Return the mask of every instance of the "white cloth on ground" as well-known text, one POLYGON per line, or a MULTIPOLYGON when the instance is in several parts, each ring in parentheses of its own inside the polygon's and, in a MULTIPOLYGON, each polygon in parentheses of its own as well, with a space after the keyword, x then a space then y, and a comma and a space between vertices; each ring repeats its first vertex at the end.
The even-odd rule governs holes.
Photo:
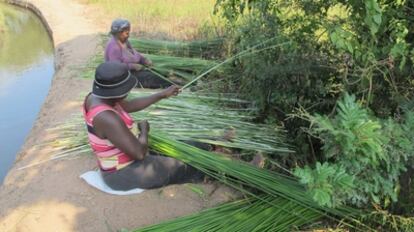
POLYGON ((106 193, 116 195, 127 195, 138 194, 144 191, 144 189, 137 188, 125 191, 114 190, 107 186, 104 181, 99 170, 95 171, 89 171, 81 175, 80 177, 84 180, 90 185, 106 193))

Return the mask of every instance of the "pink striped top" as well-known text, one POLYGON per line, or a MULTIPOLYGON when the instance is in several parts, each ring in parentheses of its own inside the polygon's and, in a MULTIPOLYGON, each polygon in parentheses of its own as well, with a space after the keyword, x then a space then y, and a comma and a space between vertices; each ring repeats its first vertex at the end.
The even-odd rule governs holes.
POLYGON ((95 116, 104 111, 110 110, 118 114, 121 118, 125 124, 130 130, 134 128, 134 122, 130 115, 117 103, 114 107, 104 104, 96 106, 87 111, 85 105, 83 107, 83 112, 85 121, 87 125, 89 142, 97 158, 98 164, 102 171, 114 171, 119 170, 133 162, 134 160, 113 145, 108 139, 104 139, 100 138, 95 134, 93 126, 93 120, 95 116))

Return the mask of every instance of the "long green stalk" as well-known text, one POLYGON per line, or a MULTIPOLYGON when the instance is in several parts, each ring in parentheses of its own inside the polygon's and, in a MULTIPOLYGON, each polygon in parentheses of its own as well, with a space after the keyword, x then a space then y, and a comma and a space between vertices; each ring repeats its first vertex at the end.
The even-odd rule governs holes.
POLYGON ((139 51, 143 53, 153 54, 160 55, 181 56, 186 57, 202 57, 209 58, 220 53, 224 40, 220 38, 208 40, 199 40, 187 42, 177 41, 173 41, 141 39, 129 39, 132 46, 139 51))
POLYGON ((171 75, 182 78, 187 81, 191 81, 194 76, 202 72, 211 67, 216 65, 216 62, 213 61, 196 58, 176 57, 172 56, 162 55, 144 54, 144 56, 148 58, 152 61, 154 65, 152 69, 165 76, 171 76, 171 75))
MULTIPOLYGON (((239 99, 230 94, 221 94, 217 93, 203 94, 195 92, 184 92, 178 97, 166 99, 142 111, 132 114, 136 120, 149 120, 152 128, 162 131, 177 139, 184 141, 197 141, 203 143, 244 150, 245 151, 259 151, 265 153, 278 154, 282 155, 293 152, 286 142, 284 138, 284 131, 280 128, 263 124, 259 124, 250 122, 254 117, 250 114, 256 110, 250 102, 239 99), (231 137, 226 139, 225 136, 227 132, 234 133, 231 137), (229 105, 239 106, 244 105, 243 109, 229 107, 229 105)), ((57 153, 74 150, 74 155, 83 146, 87 145, 87 136, 84 127, 84 122, 81 115, 75 115, 70 121, 49 130, 51 134, 57 135, 45 144, 39 144, 39 146, 47 145, 51 145, 56 148, 57 153)), ((131 97, 141 97, 153 93, 150 91, 140 90, 131 92, 131 97)), ((52 156, 51 161, 61 157, 52 156)))
POLYGON ((172 84, 172 85, 176 85, 176 83, 175 83, 166 77, 159 73, 155 70, 150 67, 146 67, 147 71, 148 70, 162 79, 172 84))
POLYGON ((188 216, 175 219, 158 224, 135 230, 135 232, 157 231, 168 232, 178 231, 182 232, 189 231, 197 231, 201 232, 206 231, 224 231, 228 232, 243 231, 290 231, 303 225, 317 220, 321 218, 320 214, 314 212, 306 209, 295 203, 282 198, 274 198, 269 196, 265 196, 263 201, 253 198, 240 200, 225 204, 188 216))
MULTIPOLYGON (((151 70, 156 72, 157 75, 164 79, 170 75, 185 79, 184 80, 189 82, 182 87, 182 90, 188 87, 211 72, 218 69, 221 66, 243 56, 250 55, 270 49, 282 46, 291 42, 286 42, 256 50, 258 48, 277 38, 271 38, 247 49, 242 51, 235 55, 226 59, 218 64, 214 62, 206 60, 194 58, 189 58, 169 56, 170 54, 174 54, 174 52, 168 53, 159 52, 158 54, 168 54, 168 55, 158 55, 150 54, 144 55, 153 61, 154 65, 151 70), (193 76, 199 74, 197 77, 193 76)), ((133 43, 138 49, 139 44, 151 44, 151 51, 155 53, 156 49, 169 51, 167 49, 180 50, 186 43, 162 41, 155 41, 151 42, 148 40, 134 40, 133 43)), ((88 66, 93 68, 103 61, 102 55, 99 55, 93 59, 88 66)), ((92 71, 87 72, 87 76, 93 77, 92 71)), ((200 44, 204 44, 201 41, 200 44)))
MULTIPOLYGON (((289 42, 286 42, 270 46, 256 51, 252 50, 255 49, 258 45, 255 46, 251 48, 245 50, 237 54, 230 57, 214 66, 209 69, 196 77, 181 88, 182 91, 200 79, 205 76, 212 71, 217 69, 221 66, 225 64, 243 56, 250 55, 256 53, 261 52, 265 50, 271 49, 282 46, 283 45, 291 43, 289 42)), ((261 45, 262 45, 262 43, 258 44, 261 45)))
MULTIPOLYGON (((353 215, 361 213, 349 207, 330 208, 319 206, 306 192, 303 186, 293 179, 268 170, 258 168, 252 165, 242 162, 230 159, 220 155, 199 149, 183 143, 170 139, 159 132, 152 132, 150 135, 150 145, 153 150, 180 160, 189 164, 227 184, 233 186, 237 186, 235 183, 243 184, 243 186, 259 190, 275 198, 280 197, 293 202, 305 208, 313 211, 323 216, 336 220, 336 217, 345 218, 357 224, 362 231, 373 230, 353 219, 353 215), (219 174, 224 173, 225 177, 219 174)), ((252 192, 249 193, 253 196, 258 196, 252 192)))
MULTIPOLYGON (((153 66, 149 67, 152 72, 163 79, 167 79, 170 83, 175 83, 168 79, 170 78, 172 77, 179 78, 183 81, 181 82, 186 82, 190 81, 198 74, 202 72, 215 65, 217 65, 215 61, 201 59, 197 58, 177 57, 165 55, 143 54, 144 56, 148 58, 153 62, 153 66)), ((90 60, 85 68, 86 69, 83 76, 86 78, 94 78, 94 70, 100 63, 104 62, 103 56, 102 52, 90 60)))
MULTIPOLYGON (((148 119, 154 129, 161 130, 179 140, 189 140, 239 149, 269 153, 292 153, 284 138, 284 131, 280 128, 264 124, 251 123, 255 116, 251 114, 257 110, 248 102, 233 98, 229 95, 223 97, 209 93, 208 95, 184 91, 178 97, 166 99, 142 111, 132 114, 136 120, 141 120, 148 119), (244 105, 244 109, 237 108, 232 108, 222 103, 231 104, 240 104, 244 105), (226 135, 231 134, 230 138, 225 139, 226 135)), ((131 97, 147 96, 151 91, 134 91, 130 93, 131 97)))

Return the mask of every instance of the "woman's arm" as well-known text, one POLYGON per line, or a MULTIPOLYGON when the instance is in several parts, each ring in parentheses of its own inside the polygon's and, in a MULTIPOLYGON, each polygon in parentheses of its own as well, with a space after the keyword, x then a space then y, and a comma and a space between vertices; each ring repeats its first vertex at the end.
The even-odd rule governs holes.
POLYGON ((134 112, 139 111, 157 102, 162 99, 167 98, 172 96, 176 96, 179 92, 179 87, 177 86, 171 86, 159 92, 146 97, 137 98, 130 100, 124 100, 120 103, 123 109, 128 112, 134 112))
POLYGON ((135 49, 134 49, 129 41, 127 41, 126 45, 129 50, 130 48, 130 50, 133 54, 137 60, 137 63, 140 64, 148 66, 152 66, 152 64, 153 64, 151 60, 143 55, 135 49))
MULTIPOLYGON (((117 61, 126 64, 129 70, 134 70, 138 71, 142 69, 143 69, 143 66, 141 64, 132 62, 128 60, 125 60, 125 57, 123 56, 122 49, 119 44, 118 44, 115 42, 111 43, 108 43, 108 44, 105 50, 105 61, 117 61)), ((138 60, 136 61, 139 61, 139 57, 138 60)))
POLYGON ((95 116, 93 122, 93 126, 96 132, 103 136, 107 139, 117 148, 133 159, 138 160, 144 159, 146 154, 148 150, 148 135, 149 129, 148 122, 145 126, 142 123, 138 124, 140 131, 139 137, 135 137, 131 131, 127 127, 120 117, 116 113, 112 111, 105 111, 95 116))

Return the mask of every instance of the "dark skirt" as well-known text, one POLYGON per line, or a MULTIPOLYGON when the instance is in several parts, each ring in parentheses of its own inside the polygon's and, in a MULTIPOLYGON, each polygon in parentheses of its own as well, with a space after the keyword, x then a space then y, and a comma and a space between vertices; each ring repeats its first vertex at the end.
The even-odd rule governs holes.
POLYGON ((131 164, 115 172, 103 172, 102 175, 105 183, 114 190, 119 190, 126 191, 134 188, 149 189, 157 188, 171 184, 192 183, 199 182, 204 179, 204 174, 193 167, 175 159, 159 155, 148 155, 142 160, 136 160, 131 164))
POLYGON ((172 85, 171 83, 161 78, 150 71, 148 70, 142 70, 140 71, 131 71, 132 74, 137 78, 138 82, 137 86, 136 87, 140 88, 140 87, 153 89, 164 88, 168 87, 172 85))

